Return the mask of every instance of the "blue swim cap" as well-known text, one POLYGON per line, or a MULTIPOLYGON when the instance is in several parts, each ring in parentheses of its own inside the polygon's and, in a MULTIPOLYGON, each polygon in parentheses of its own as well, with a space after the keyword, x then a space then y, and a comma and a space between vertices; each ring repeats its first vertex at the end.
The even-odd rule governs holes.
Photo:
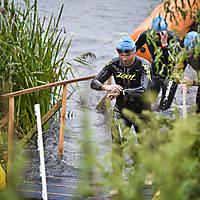
POLYGON ((187 33, 185 38, 184 41, 184 46, 189 49, 195 48, 196 46, 200 44, 200 39, 199 35, 196 31, 192 31, 187 33))
POLYGON ((132 52, 136 52, 136 46, 134 41, 131 37, 127 36, 123 36, 117 43, 117 45, 116 49, 121 49, 122 51, 125 50, 130 50, 134 49, 133 50, 132 52))
POLYGON ((154 18, 152 22, 152 29, 156 31, 163 31, 167 30, 168 25, 166 19, 165 18, 161 16, 158 16, 154 18))

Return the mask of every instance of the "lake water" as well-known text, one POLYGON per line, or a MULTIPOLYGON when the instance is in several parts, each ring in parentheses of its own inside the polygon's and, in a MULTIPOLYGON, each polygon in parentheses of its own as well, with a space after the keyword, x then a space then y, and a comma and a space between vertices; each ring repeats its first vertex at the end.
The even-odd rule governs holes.
MULTIPOLYGON (((134 0, 130 1, 112 0, 39 0, 38 4, 39 13, 42 19, 45 16, 49 20, 52 13, 57 17, 63 3, 64 8, 59 27, 60 28, 66 27, 68 41, 72 37, 72 44, 68 56, 70 60, 75 57, 87 52, 91 52, 96 55, 96 59, 91 60, 91 67, 81 65, 77 65, 75 74, 78 76, 95 75, 109 59, 116 56, 115 47, 116 41, 124 34, 131 34, 146 18, 152 9, 156 7, 161 1, 159 0, 134 0)), ((80 169, 79 161, 82 155, 79 149, 79 140, 82 136, 82 119, 87 116, 89 118, 91 127, 93 131, 93 135, 92 140, 96 141, 99 145, 99 155, 102 159, 110 150, 111 139, 109 126, 107 125, 108 119, 106 113, 95 110, 96 106, 105 94, 104 92, 98 92, 89 88, 90 81, 80 82, 80 93, 76 92, 67 102, 67 112, 70 117, 66 117, 66 125, 63 157, 58 159, 59 126, 59 122, 51 122, 51 126, 44 136, 46 170, 48 175, 75 175, 76 169, 80 169), (87 109, 87 113, 82 113, 82 103, 87 109)), ((39 158, 36 143, 30 146, 30 154, 32 158, 30 167, 27 168, 26 172, 29 178, 39 177, 39 158)), ((181 104, 180 92, 178 89, 174 104, 181 104)), ((189 69, 189 75, 194 76, 194 72, 189 69)), ((17 0, 16 3, 23 5, 23 1, 17 0)), ((188 100, 191 104, 192 97, 188 100)))

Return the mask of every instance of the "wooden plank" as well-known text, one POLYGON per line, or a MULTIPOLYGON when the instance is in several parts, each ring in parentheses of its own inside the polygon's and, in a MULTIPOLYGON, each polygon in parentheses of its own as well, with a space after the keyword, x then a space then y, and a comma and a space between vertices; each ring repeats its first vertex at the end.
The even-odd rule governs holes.
MULTIPOLYGON (((110 109, 111 105, 111 101, 107 101, 106 104, 106 108, 109 109, 110 109)), ((109 77, 107 84, 107 85, 111 85, 112 79, 112 77, 109 77)), ((110 92, 109 90, 107 93, 107 96, 110 92)))
MULTIPOLYGON (((61 185, 65 185, 76 186, 80 181, 81 180, 77 178, 65 177, 67 176, 62 177, 52 176, 47 176, 47 183, 50 184, 61 185)), ((25 183, 30 184, 40 184, 41 182, 41 178, 39 178, 33 181, 25 181, 25 183)))
MULTIPOLYGON (((59 110, 57 109, 60 109, 62 102, 62 100, 59 100, 51 109, 51 110, 46 113, 42 118, 42 126, 46 123, 47 123, 50 118, 59 110)), ((20 143, 23 145, 28 142, 28 140, 32 138, 32 137, 37 131, 37 125, 35 125, 26 135, 21 141, 20 143)))
MULTIPOLYGON (((58 194, 53 192, 48 192, 48 199, 51 200, 62 200, 60 199, 64 200, 71 199, 69 200, 78 199, 87 200, 94 199, 99 200, 99 198, 95 197, 91 197, 83 198, 78 195, 74 194, 60 194, 62 193, 58 194)), ((40 191, 23 190, 20 191, 24 193, 25 195, 26 193, 27 198, 32 199, 42 199, 42 195, 40 191)))
POLYGON ((12 178, 11 175, 11 168, 12 152, 13 138, 13 134, 14 118, 14 97, 9 97, 9 117, 8 134, 8 155, 7 172, 7 179, 8 185, 12 178))
MULTIPOLYGON (((73 188, 77 188, 77 183, 71 182, 67 182, 55 183, 51 183, 50 181, 50 184, 47 180, 48 184, 47 182, 48 187, 52 187, 50 186, 55 187, 60 187, 73 188)), ((36 185, 41 185, 41 181, 39 182, 35 181, 37 182, 33 181, 35 182, 30 181, 26 181, 24 185, 26 185, 28 187, 32 186, 33 187, 36 185)))
MULTIPOLYGON (((51 193, 64 194, 75 194, 76 190, 77 190, 77 186, 75 187, 74 185, 74 187, 67 185, 59 185, 47 184, 47 189, 48 193, 51 192, 51 193)), ((24 184, 23 187, 24 190, 39 191, 41 192, 42 191, 42 187, 41 183, 39 184, 24 184)))
POLYGON ((19 91, 14 92, 2 95, 0 95, 0 99, 5 98, 14 97, 22 95, 29 93, 30 93, 42 90, 47 89, 61 85, 65 85, 70 83, 82 81, 91 79, 95 77, 95 75, 91 75, 93 76, 81 77, 82 78, 77 78, 69 80, 68 80, 57 82, 52 83, 45 85, 40 86, 32 88, 26 89, 19 91))
MULTIPOLYGON (((47 177, 48 197, 48 199, 72 199, 76 197, 79 197, 76 190, 79 183, 81 179, 77 179, 69 177, 61 177, 49 176, 51 177, 47 177), (58 182, 55 184, 53 183, 58 182)), ((18 191, 23 191, 26 196, 30 196, 28 197, 34 199, 38 198, 41 198, 41 188, 42 190, 41 182, 37 182, 41 179, 37 179, 37 180, 33 182, 27 181, 20 187, 18 191)), ((144 186, 142 193, 144 197, 144 199, 152 199, 154 193, 152 189, 153 189, 152 186, 144 186)), ((83 199, 112 199, 112 197, 108 195, 109 191, 105 188, 104 192, 103 192, 101 197, 96 197, 80 198, 83 199)))
POLYGON ((9 117, 9 113, 7 113, 0 121, 0 128, 1 128, 7 124, 8 122, 9 117))
MULTIPOLYGON (((47 176, 48 199, 73 199, 76 197, 80 197, 77 193, 77 187, 79 183, 80 179, 76 178, 67 177, 63 177, 47 176)), ((20 191, 24 193, 25 195, 26 196, 33 199, 37 198, 41 198, 41 192, 42 188, 41 184, 41 180, 40 178, 35 181, 25 181, 25 183, 21 185, 19 189, 16 191, 20 191)), ((83 199, 100 199, 96 197, 89 197, 87 198, 80 198, 83 199)))
POLYGON ((61 120, 60 121, 60 129, 59 142, 58 155, 61 156, 62 156, 63 152, 64 137, 65 121, 66 113, 66 109, 67 93, 67 86, 69 85, 64 85, 63 87, 62 102, 61 120))
MULTIPOLYGON (((105 96, 104 96, 96 107, 97 110, 101 110, 105 103, 107 95, 111 92, 107 92, 105 96)), ((112 80, 112 77, 109 77, 107 84, 110 85, 112 80)), ((108 106, 109 106, 109 105, 108 104, 108 106)))
POLYGON ((97 110, 101 110, 103 107, 105 103, 107 97, 107 93, 101 100, 97 106, 96 107, 97 110))
POLYGON ((107 85, 111 85, 112 77, 110 76, 107 82, 107 85))

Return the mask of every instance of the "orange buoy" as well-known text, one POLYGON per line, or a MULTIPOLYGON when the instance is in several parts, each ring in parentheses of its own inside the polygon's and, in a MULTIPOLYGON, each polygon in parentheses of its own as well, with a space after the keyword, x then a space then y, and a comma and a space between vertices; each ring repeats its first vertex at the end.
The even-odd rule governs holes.
MULTIPOLYGON (((182 40, 183 36, 189 31, 191 26, 194 22, 195 20, 191 18, 191 14, 192 13, 188 12, 186 14, 185 20, 179 11, 177 11, 178 7, 182 9, 180 10, 186 11, 198 11, 196 10, 200 8, 200 1, 190 0, 190 5, 187 0, 177 0, 177 7, 175 4, 174 0, 171 0, 168 9, 169 7, 170 12, 173 12, 175 17, 176 21, 174 19, 170 20, 170 13, 168 13, 165 5, 170 0, 166 0, 154 9, 149 17, 147 17, 143 23, 137 27, 135 31, 130 35, 133 39, 135 42, 141 33, 149 28, 151 28, 152 20, 157 16, 162 16, 166 18, 168 23, 168 30, 170 30, 175 32, 179 35, 182 40), (184 5, 183 7, 182 2, 183 1, 184 5)), ((151 57, 146 44, 142 47, 142 51, 138 50, 136 54, 137 55, 146 59, 151 62, 151 57)))

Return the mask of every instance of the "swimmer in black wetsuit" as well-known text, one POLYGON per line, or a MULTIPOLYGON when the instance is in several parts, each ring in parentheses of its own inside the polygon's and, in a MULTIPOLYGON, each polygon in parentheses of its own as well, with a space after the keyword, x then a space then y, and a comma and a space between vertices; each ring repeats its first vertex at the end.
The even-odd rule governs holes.
MULTIPOLYGON (((187 58, 182 62, 184 63, 179 63, 179 70, 183 69, 183 70, 187 67, 188 63, 192 68, 198 72, 200 71, 200 53, 199 55, 195 55, 196 48, 200 48, 200 37, 198 32, 194 31, 191 31, 187 33, 185 37, 184 42, 185 51, 181 52, 184 56, 184 58, 186 54, 188 56, 186 56, 187 58)), ((197 109, 196 112, 199 113, 200 111, 200 86, 198 86, 196 98, 197 109)), ((187 78, 186 77, 185 83, 189 85, 192 84, 193 84, 194 81, 187 78)), ((199 76, 199 73, 196 74, 199 76)), ((198 78, 199 80, 199 77, 198 78)))
POLYGON ((99 90, 113 91, 108 96, 109 100, 116 99, 115 109, 120 115, 123 119, 125 125, 131 127, 132 123, 122 114, 122 109, 126 108, 136 113, 141 113, 143 109, 147 109, 147 105, 142 98, 145 92, 150 88, 151 82, 151 78, 150 63, 146 60, 135 55, 136 48, 133 40, 128 36, 124 36, 118 41, 117 49, 119 57, 113 59, 104 66, 104 67, 92 81, 90 86, 94 89, 99 90), (112 74, 115 80, 115 84, 111 85, 105 85, 103 84, 112 74))
POLYGON ((179 36, 175 33, 166 29, 168 26, 165 18, 161 16, 153 18, 152 25, 152 29, 142 32, 139 36, 136 42, 136 50, 138 50, 145 44, 147 44, 148 49, 151 55, 152 61, 152 68, 153 76, 152 74, 153 83, 151 88, 156 94, 157 97, 162 87, 162 96, 159 105, 158 109, 163 111, 167 109, 171 106, 177 88, 177 84, 175 82, 168 80, 173 70, 173 61, 180 50, 180 41, 179 36), (148 38, 148 33, 151 38, 148 38), (160 59, 157 59, 159 55, 160 59))
MULTIPOLYGON (((124 125, 131 128, 133 124, 136 131, 138 131, 137 126, 125 116, 122 112, 123 109, 128 109, 136 113, 140 114, 144 109, 148 109, 149 105, 144 101, 143 96, 149 89, 151 84, 151 67, 150 63, 146 60, 135 55, 136 47, 133 39, 128 36, 123 36, 118 42, 116 49, 118 53, 118 57, 113 59, 107 63, 94 79, 92 80, 91 84, 91 88, 97 90, 101 90, 112 91, 108 96, 109 100, 116 99, 115 107, 117 131, 116 132, 112 131, 112 140, 114 145, 112 145, 112 165, 113 171, 117 172, 117 175, 121 176, 122 168, 123 166, 116 162, 115 157, 116 154, 122 156, 122 149, 121 145, 124 137, 120 125, 121 120, 124 124, 124 125), (115 84, 109 85, 103 84, 110 76, 114 76, 115 84)), ((133 132, 135 141, 137 144, 137 138, 135 133, 133 132)))

